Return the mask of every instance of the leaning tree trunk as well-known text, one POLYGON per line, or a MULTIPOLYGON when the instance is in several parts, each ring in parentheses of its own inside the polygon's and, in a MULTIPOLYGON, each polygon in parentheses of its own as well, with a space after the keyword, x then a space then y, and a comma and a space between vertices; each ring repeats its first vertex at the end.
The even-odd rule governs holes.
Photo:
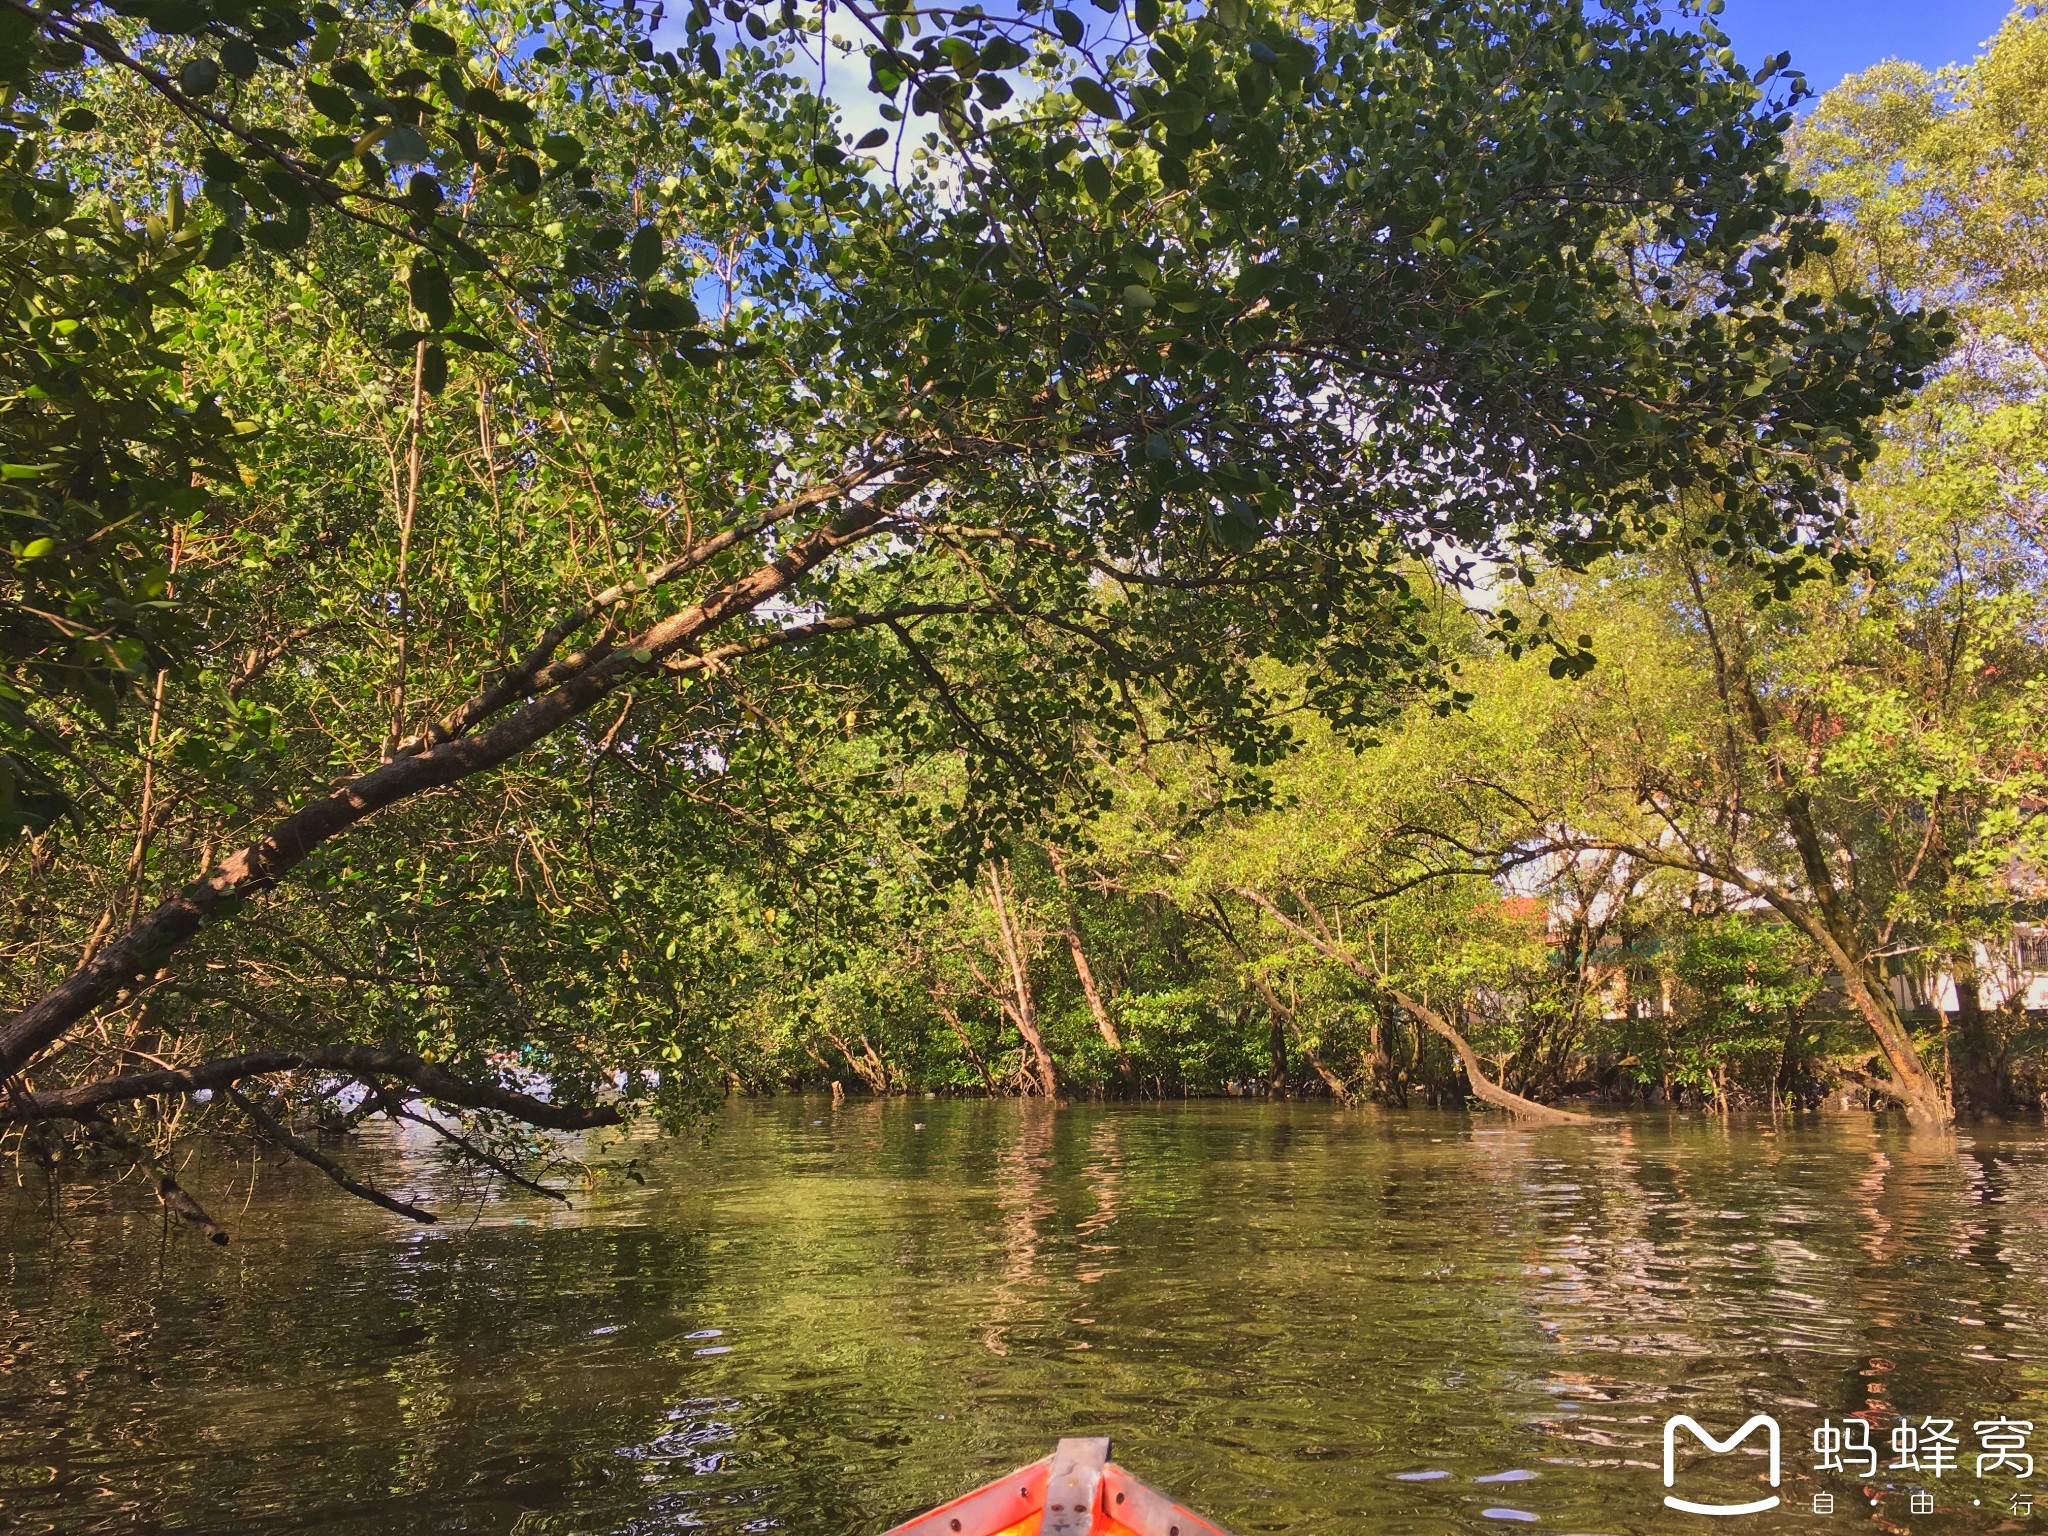
POLYGON ((997 1094, 996 1085, 959 1014, 941 995, 934 991, 933 995, 935 1006, 979 1075, 986 1090, 992 1098, 997 1094))
POLYGON ((1886 1061, 1888 1079, 1878 1085, 1881 1091, 1901 1105, 1911 1126, 1925 1130, 1942 1129, 1952 1124, 1954 1116, 1951 1098, 1939 1080, 1927 1069, 1904 1022, 1881 980, 1870 975, 1870 968, 1845 952, 1840 956, 1844 987, 1852 1006, 1864 1020, 1886 1061))
POLYGON ((1119 1073, 1127 1089, 1135 1085, 1134 1067, 1114 1022, 1108 1011, 1089 962, 1078 930, 1070 925, 1065 933, 1070 955, 1090 1013, 1102 1038, 1116 1059, 1119 1073))
POLYGON ((1487 1077, 1468 1041, 1449 1020, 1420 1001, 1395 988, 1348 949, 1288 917, 1267 897, 1247 887, 1237 891, 1330 959, 1346 966, 1376 989, 1388 995, 1426 1027, 1447 1041, 1459 1058, 1475 1096, 1520 1118, 1539 1123, 1593 1123, 1590 1118, 1543 1105, 1503 1088, 1487 1077))
MULTIPOLYGON (((198 932, 251 897, 269 891, 323 846, 382 809, 499 767, 578 718, 630 678, 666 664, 678 669, 711 664, 716 655, 695 652, 701 637, 769 601, 843 549, 863 540, 887 515, 892 496, 877 495, 791 543, 776 557, 617 645, 599 646, 580 656, 556 659, 554 653, 576 624, 558 624, 523 664, 497 679, 414 742, 400 744, 396 756, 298 808, 136 921, 46 994, 0 1025, 0 1081, 16 1075, 75 1027, 137 988, 198 932)), ((621 600, 702 565, 740 542, 736 532, 718 535, 639 582, 594 599, 571 618, 581 621, 603 610, 606 597, 621 600)), ((829 499, 822 492, 799 499, 807 506, 829 499)))
POLYGON ((1038 1025, 1023 936, 1013 916, 1006 895, 1003 867, 991 862, 987 870, 992 906, 1014 997, 1008 1009, 1033 1058, 1040 1090, 1050 1099, 1058 1096, 1059 1086, 1056 1067, 1038 1025))
POLYGON ((1915 1129, 1941 1129, 1953 1122, 1953 1105, 1947 1092, 1925 1065, 1882 979, 1869 964, 1861 927, 1836 878, 1816 808, 1800 776, 1782 755, 1770 708, 1750 671, 1743 651, 1725 647, 1698 571, 1688 562, 1686 575, 1712 656, 1716 680, 1725 708, 1745 732, 1769 771, 1783 825, 1801 865, 1811 897, 1811 905, 1747 879, 1740 870, 1697 870, 1759 894, 1816 942, 1840 972, 1848 1000, 1869 1029, 1888 1067, 1888 1080, 1874 1086, 1900 1104, 1915 1129))
POLYGON ((1462 1033, 1444 1016, 1420 1001, 1397 989, 1388 988, 1389 993, 1402 1008, 1447 1042, 1458 1057, 1474 1095, 1482 1101, 1522 1119, 1549 1124, 1592 1123, 1589 1117, 1557 1109, 1526 1098, 1495 1083, 1487 1077, 1474 1050, 1462 1033))
MULTIPOLYGON (((1283 1019, 1305 1059, 1339 1104, 1348 1104, 1352 1096, 1345 1081, 1328 1067, 1301 1026, 1296 1008, 1281 1002, 1266 978, 1254 975, 1253 983, 1266 1002, 1277 1032, 1283 1019)), ((1284 1061, 1284 1042, 1281 1048, 1284 1061)))
POLYGON ((1133 1065, 1100 990, 1072 912, 1071 887, 1063 857, 1056 848, 1048 845, 1046 850, 1063 889, 1069 893, 1068 919, 1065 936, 1073 966, 1091 1016, 1101 1036, 1116 1060, 1126 1091, 1135 1090, 1136 1080, 1133 1065))

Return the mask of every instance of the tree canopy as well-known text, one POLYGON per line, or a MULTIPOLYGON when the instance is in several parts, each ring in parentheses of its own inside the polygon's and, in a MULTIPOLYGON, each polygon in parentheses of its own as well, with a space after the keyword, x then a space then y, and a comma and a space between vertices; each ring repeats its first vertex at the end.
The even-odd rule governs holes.
POLYGON ((110 1124, 111 1106, 198 1090, 289 1135, 255 1083, 286 1074, 537 1118, 517 1084, 548 1080, 559 1122, 744 1076, 720 1048, 745 997, 804 950, 827 979, 877 930, 942 908, 957 877, 1076 839, 1117 796, 1132 753, 1200 754, 1236 804, 1301 740, 1465 703, 1459 647, 1493 644, 1568 678, 1592 667, 1592 632, 1554 623, 1545 583, 1690 538, 1742 602, 1858 570, 1842 493, 1879 451, 1881 414, 1922 381, 1946 338, 1901 292, 1811 276, 1841 251, 1786 155, 1796 82, 1738 64, 1710 23, 1638 5, 1387 3, 1336 16, 1234 4, 1099 13, 835 6, 832 17, 745 7, 260 7, 192 0, 26 6, 5 5, 7 338, 4 806, 19 916, 0 1075, 33 1074, 8 1114, 110 1124), (853 141, 815 81, 843 27, 889 128, 853 141), (1437 592, 1485 590, 1477 634, 1447 634, 1437 592))

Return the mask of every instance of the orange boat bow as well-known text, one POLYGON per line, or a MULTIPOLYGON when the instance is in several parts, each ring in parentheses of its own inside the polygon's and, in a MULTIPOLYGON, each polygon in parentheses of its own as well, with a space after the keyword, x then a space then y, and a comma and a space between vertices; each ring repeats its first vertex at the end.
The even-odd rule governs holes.
POLYGON ((891 1529, 885 1536, 1228 1536, 1221 1528, 1175 1503, 1109 1460, 1110 1442, 1105 1438, 1061 1439, 1053 1455, 891 1529))

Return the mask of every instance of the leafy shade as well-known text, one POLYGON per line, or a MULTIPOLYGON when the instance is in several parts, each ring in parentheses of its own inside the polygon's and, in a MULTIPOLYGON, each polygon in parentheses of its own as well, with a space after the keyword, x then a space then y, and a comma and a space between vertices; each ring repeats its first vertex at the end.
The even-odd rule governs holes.
MULTIPOLYGON (((68 221, 163 222, 167 246, 203 245, 211 352, 126 373, 167 417, 191 394, 262 402, 265 436, 205 508, 142 493, 131 564, 159 560, 201 521, 213 535, 175 587, 202 631, 158 659, 151 726, 190 732, 181 802, 205 823, 181 844, 156 838, 148 777, 124 870, 79 948, 53 945, 0 1040, 0 1074, 30 1068, 100 1015, 160 998, 195 1056, 219 1041, 218 1015, 174 1000, 203 958, 231 969, 257 908, 314 936, 429 896, 426 864, 375 845, 435 826, 471 869, 524 870, 534 848, 482 794, 527 771, 572 826, 579 784, 642 767, 671 795, 743 793, 856 837, 891 817, 962 865, 1040 818, 1084 813, 1102 797, 1090 744, 1199 739, 1248 768, 1286 752, 1292 692, 1262 684, 1276 660, 1322 714, 1355 725, 1415 696, 1454 702, 1410 584, 1486 566, 1524 579, 1658 539, 1674 496, 1710 503, 1714 546, 1767 592, 1842 554, 1836 486, 1874 450, 1871 421, 1936 355, 1926 324, 1849 290, 1824 300, 1788 281, 1829 239, 1781 155, 1791 96, 1736 66, 1710 27, 1666 26, 1655 8, 1404 2, 1326 23, 1238 5, 1138 15, 1143 33, 1092 42, 1065 12, 930 17, 847 6, 890 121, 936 124, 884 173, 850 146, 789 66, 809 34, 736 7, 754 42, 718 50, 708 10, 693 7, 676 50, 636 13, 500 7, 252 12, 194 3, 8 9, 16 204, 39 239, 83 239, 68 221), (826 790, 812 771, 857 719, 887 748, 826 790), (169 896, 166 846, 192 852, 169 896)), ((508 1048, 573 1086, 675 1059, 637 984, 592 1025, 526 1040, 515 1008, 455 1018, 430 1053, 477 1075, 508 1048)), ((86 571, 84 542, 129 514, 101 489, 73 532, 15 563, 86 571)), ((331 1043, 423 1046, 404 1021, 346 1011, 331 1043)), ((1583 671, 1585 645, 1503 609, 1502 633, 1583 671)), ((39 431, 75 434, 85 386, 24 403, 39 431)), ((137 427, 150 466, 199 452, 137 427)), ((59 1078, 119 1064, 74 1045, 59 1078)))

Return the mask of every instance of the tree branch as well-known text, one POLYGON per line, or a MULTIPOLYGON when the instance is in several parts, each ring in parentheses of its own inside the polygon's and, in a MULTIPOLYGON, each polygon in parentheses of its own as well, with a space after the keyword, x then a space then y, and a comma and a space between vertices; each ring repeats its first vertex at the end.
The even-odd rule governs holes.
POLYGON ((454 1146, 466 1157, 494 1171, 511 1182, 535 1194, 567 1206, 571 1203, 566 1195, 522 1174, 502 1159, 428 1115, 419 1114, 393 1099, 380 1084, 372 1082, 365 1085, 372 1088, 375 1101, 386 1115, 421 1125, 454 1146))
POLYGON ((239 900, 270 890, 322 846, 384 807, 496 768, 581 716, 621 683, 687 650, 704 634, 776 597, 842 550, 866 538, 889 517, 888 498, 878 494, 793 542, 782 554, 640 632, 631 642, 475 734, 441 742, 381 764, 283 817, 264 837, 242 848, 143 917, 50 991, 0 1026, 0 1076, 18 1071, 133 980, 158 970, 172 952, 239 900))
MULTIPOLYGON (((96 1115, 83 1118, 86 1135, 146 1167, 157 1176, 156 1194, 161 1204, 215 1245, 224 1246, 230 1241, 228 1230, 221 1227, 154 1154, 106 1120, 96 1115)), ((25 1097, 18 1093, 10 1097, 25 1097)))
POLYGON ((318 1169, 348 1193, 419 1223, 434 1224, 438 1219, 433 1213, 386 1194, 356 1179, 317 1148, 292 1132, 261 1106, 230 1086, 226 1096, 253 1121, 268 1140, 318 1169))
POLYGON ((22 1123, 57 1119, 93 1121, 107 1105, 166 1096, 187 1096, 200 1091, 226 1092, 245 1079, 291 1070, 331 1071, 356 1076, 382 1076, 403 1079, 430 1099, 465 1108, 496 1110, 538 1128, 569 1131, 620 1124, 623 1116, 611 1105, 558 1105, 489 1083, 465 1079, 412 1054, 369 1045, 334 1046, 271 1049, 218 1059, 185 1068, 126 1073, 69 1088, 11 1094, 0 1102, 0 1123, 22 1123))
POLYGON ((1351 950, 1291 919, 1264 895, 1249 888, 1239 888, 1236 893, 1260 907, 1289 931, 1302 938, 1324 956, 1346 966, 1363 979, 1380 988, 1400 1006, 1451 1045, 1458 1056, 1476 1097, 1519 1117, 1546 1123, 1593 1123, 1589 1118, 1541 1104, 1499 1086, 1486 1076, 1476 1054, 1464 1035, 1442 1014, 1390 984, 1386 978, 1365 965, 1351 950))

